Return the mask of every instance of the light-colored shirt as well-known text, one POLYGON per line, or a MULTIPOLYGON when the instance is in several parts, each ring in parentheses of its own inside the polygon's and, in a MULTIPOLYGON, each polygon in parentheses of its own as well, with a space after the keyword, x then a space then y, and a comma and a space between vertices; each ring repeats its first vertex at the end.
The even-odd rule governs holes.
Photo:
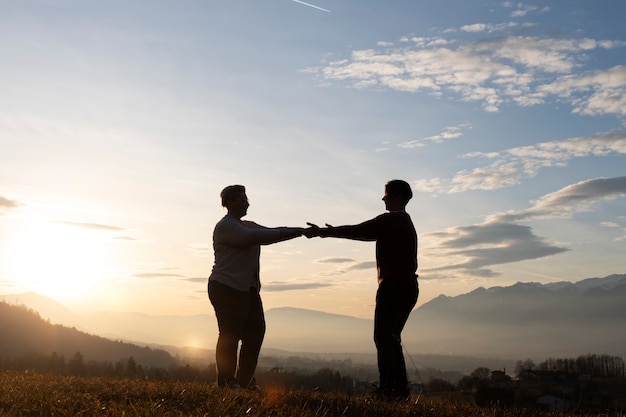
POLYGON ((259 274, 260 268, 260 245, 273 243, 281 240, 280 228, 268 228, 257 224, 251 221, 243 221, 227 214, 216 224, 213 234, 213 243, 215 260, 209 281, 216 281, 240 291, 248 292, 252 287, 260 291, 261 286, 259 274))

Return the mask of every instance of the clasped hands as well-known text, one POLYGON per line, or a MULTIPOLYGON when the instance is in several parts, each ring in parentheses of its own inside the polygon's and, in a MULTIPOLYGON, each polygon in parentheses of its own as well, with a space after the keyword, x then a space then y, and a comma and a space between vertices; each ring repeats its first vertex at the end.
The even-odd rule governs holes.
MULTIPOLYGON (((319 237, 321 234, 321 228, 317 225, 309 222, 305 223, 310 227, 306 228, 303 233, 307 238, 319 237)), ((329 228, 333 227, 327 223, 324 225, 329 228)))

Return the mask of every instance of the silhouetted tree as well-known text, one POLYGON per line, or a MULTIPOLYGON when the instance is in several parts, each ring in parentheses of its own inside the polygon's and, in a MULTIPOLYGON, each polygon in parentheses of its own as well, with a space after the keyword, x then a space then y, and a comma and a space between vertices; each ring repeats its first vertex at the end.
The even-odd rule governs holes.
POLYGON ((85 368, 84 357, 80 352, 76 352, 68 364, 68 370, 71 375, 79 376, 85 374, 85 368))
POLYGON ((483 385, 488 382, 491 377, 491 371, 489 368, 485 368, 484 365, 473 370, 469 377, 471 377, 475 379, 477 385, 483 385))
POLYGON ((570 374, 588 375, 599 377, 624 377, 626 374, 626 367, 623 359, 619 356, 601 355, 590 354, 572 358, 567 358, 557 359, 551 358, 541 363, 538 367, 539 370, 548 371, 558 371, 570 374))
POLYGON ((522 380, 526 380, 530 377, 530 372, 535 369, 535 362, 531 359, 527 359, 523 361, 517 361, 514 372, 515 372, 516 377, 522 380))
POLYGON ((425 387, 426 391, 431 392, 439 392, 452 391, 456 388, 454 386, 450 381, 439 378, 432 378, 426 383, 425 387))
POLYGON ((134 377, 138 375, 138 370, 136 362, 133 356, 130 356, 127 361, 126 364, 125 372, 127 376, 134 377))

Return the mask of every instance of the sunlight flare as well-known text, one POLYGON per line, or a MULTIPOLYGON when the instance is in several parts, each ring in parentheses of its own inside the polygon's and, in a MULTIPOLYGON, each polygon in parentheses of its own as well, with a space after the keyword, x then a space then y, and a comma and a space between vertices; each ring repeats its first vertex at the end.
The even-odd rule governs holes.
POLYGON ((17 286, 59 299, 77 298, 91 293, 105 277, 108 263, 105 246, 97 232, 52 222, 33 221, 17 236, 10 250, 9 263, 9 276, 17 286))

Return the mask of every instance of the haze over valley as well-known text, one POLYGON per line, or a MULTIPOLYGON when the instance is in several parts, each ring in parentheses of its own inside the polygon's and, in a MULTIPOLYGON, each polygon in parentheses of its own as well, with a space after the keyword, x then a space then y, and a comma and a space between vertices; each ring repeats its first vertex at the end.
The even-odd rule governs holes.
MULTIPOLYGON (((626 273, 602 278, 591 278, 574 283, 564 282, 552 284, 520 283, 506 287, 479 288, 469 293, 454 297, 440 296, 416 308, 411 315, 403 333, 403 342, 408 353, 415 356, 428 355, 469 357, 508 361, 530 358, 540 360, 551 357, 574 357, 588 353, 626 356, 626 334, 622 331, 626 316, 626 273)), ((5 302, 22 304, 40 313, 42 318, 114 340, 130 341, 139 345, 199 349, 197 355, 207 355, 211 361, 217 334, 216 318, 211 315, 150 315, 137 312, 102 312, 78 316, 53 300, 33 293, 0 296, 5 302)), ((292 307, 270 309, 266 311, 267 330, 263 354, 271 352, 285 356, 291 353, 305 353, 312 356, 333 358, 350 357, 371 362, 375 351, 372 339, 373 320, 292 307)))

